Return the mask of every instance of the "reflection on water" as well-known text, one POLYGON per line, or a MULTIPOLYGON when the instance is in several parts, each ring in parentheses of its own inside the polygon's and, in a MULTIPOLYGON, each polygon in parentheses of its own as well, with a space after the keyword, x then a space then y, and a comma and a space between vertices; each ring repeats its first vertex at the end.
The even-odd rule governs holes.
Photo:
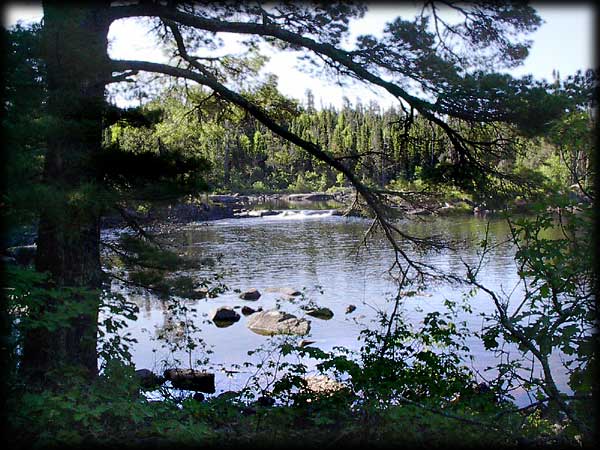
MULTIPOLYGON (((338 346, 359 350, 361 343, 357 338, 361 329, 376 326, 376 310, 388 310, 396 290, 388 272, 394 254, 381 236, 373 236, 366 247, 361 245, 364 233, 370 224, 367 220, 334 216, 331 211, 287 210, 278 215, 245 219, 228 219, 182 227, 168 235, 182 250, 200 258, 222 254, 222 262, 214 269, 222 272, 224 282, 231 290, 213 299, 185 301, 185 305, 198 309, 199 319, 194 323, 203 330, 199 335, 212 351, 208 368, 229 370, 252 358, 247 352, 266 343, 270 338, 258 335, 247 329, 245 316, 240 313, 241 306, 266 309, 277 308, 300 317, 305 316, 301 306, 310 300, 333 311, 333 319, 325 320, 306 316, 311 321, 310 340, 326 352, 338 346), (209 319, 209 312, 221 306, 233 306, 242 318, 229 327, 218 328, 209 319), (256 301, 240 300, 238 291, 256 287, 263 295, 256 301), (303 298, 284 296, 277 288, 303 289, 303 298), (356 305, 356 310, 347 315, 346 310, 349 305, 356 305)), ((479 259, 477 244, 485 237, 487 220, 469 216, 449 218, 419 218, 401 222, 400 227, 409 234, 425 236, 434 234, 452 241, 455 249, 427 253, 416 257, 447 272, 459 275, 465 272, 464 263, 476 264, 479 259)), ((184 351, 173 353, 155 340, 158 331, 174 333, 174 339, 183 339, 185 332, 172 323, 172 313, 167 304, 151 295, 129 294, 141 309, 138 320, 130 325, 129 330, 139 342, 132 351, 136 367, 161 371, 163 361, 173 364, 173 358, 178 357, 185 365, 202 357, 202 347, 189 355, 184 351)), ((460 300, 468 288, 444 283, 432 283, 422 292, 404 301, 404 319, 416 323, 428 312, 443 309, 444 299, 460 300)), ((509 292, 517 285, 518 279, 513 259, 514 249, 501 245, 481 270, 481 282, 493 290, 509 292)), ((471 330, 480 330, 483 324, 479 312, 492 312, 493 305, 488 297, 478 294, 469 300, 474 313, 460 319, 466 320, 471 330)), ((218 371, 216 379, 218 392, 242 387, 251 373, 242 367, 234 377, 218 371)), ((485 351, 479 340, 471 339, 468 343, 474 356, 474 368, 481 370, 496 363, 491 352, 485 351)), ((505 221, 493 218, 488 229, 493 243, 505 240, 509 231, 505 221)), ((210 276, 212 272, 208 270, 191 274, 199 278, 210 276)))

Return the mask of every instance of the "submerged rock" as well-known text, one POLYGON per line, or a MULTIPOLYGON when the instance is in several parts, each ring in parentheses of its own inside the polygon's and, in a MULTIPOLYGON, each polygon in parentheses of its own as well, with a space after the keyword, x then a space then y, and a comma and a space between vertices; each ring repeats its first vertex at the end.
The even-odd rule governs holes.
POLYGON ((302 295, 301 291, 298 290, 290 287, 270 287, 265 289, 266 292, 277 293, 279 293, 289 297, 293 297, 302 295))
POLYGON ((329 308, 323 307, 321 308, 311 308, 306 310, 306 314, 310 315, 310 316, 325 320, 327 320, 331 319, 334 315, 334 314, 329 308))
POLYGON ((258 334, 264 335, 287 334, 306 335, 310 330, 310 321, 297 317, 293 315, 276 310, 269 310, 267 311, 261 311, 251 315, 248 319, 247 326, 250 330, 258 334))

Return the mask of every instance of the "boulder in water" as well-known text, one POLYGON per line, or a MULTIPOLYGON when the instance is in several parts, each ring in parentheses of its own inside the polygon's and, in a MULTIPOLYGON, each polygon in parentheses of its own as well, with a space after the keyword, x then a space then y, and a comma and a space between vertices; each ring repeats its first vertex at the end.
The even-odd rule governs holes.
POLYGON ((229 307, 220 307, 212 312, 212 318, 213 322, 219 326, 226 326, 230 325, 239 320, 241 316, 235 311, 229 307))
POLYGON ((246 316, 253 314, 259 311, 262 311, 262 307, 261 307, 256 310, 247 306, 243 306, 241 309, 242 314, 246 316))
POLYGON ((407 215, 416 215, 420 216, 425 215, 432 215, 433 213, 430 209, 420 208, 415 208, 417 209, 413 209, 406 212, 407 215))
POLYGON ((261 294, 257 289, 253 288, 248 290, 241 293, 239 297, 242 299, 247 300, 257 300, 260 298, 261 294))
POLYGON ((248 317, 247 325, 250 330, 258 334, 264 335, 287 334, 306 335, 310 330, 310 322, 305 319, 299 318, 291 314, 285 313, 278 310, 269 310, 255 313, 248 317))

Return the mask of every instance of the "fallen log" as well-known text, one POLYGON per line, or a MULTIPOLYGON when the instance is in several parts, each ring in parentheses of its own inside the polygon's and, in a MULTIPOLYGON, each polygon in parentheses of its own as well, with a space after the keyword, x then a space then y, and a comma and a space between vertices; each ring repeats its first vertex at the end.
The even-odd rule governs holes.
POLYGON ((172 386, 177 389, 196 391, 208 393, 215 393, 215 377, 214 373, 206 372, 190 369, 176 369, 178 368, 165 370, 164 377, 171 382, 172 386))

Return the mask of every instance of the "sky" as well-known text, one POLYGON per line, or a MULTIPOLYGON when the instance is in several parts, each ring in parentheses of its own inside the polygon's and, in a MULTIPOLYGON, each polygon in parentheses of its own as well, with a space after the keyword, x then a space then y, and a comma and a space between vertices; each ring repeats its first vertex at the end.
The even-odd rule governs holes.
MULTIPOLYGON (((517 77, 530 74, 537 79, 551 80, 553 70, 558 70, 563 78, 581 69, 592 68, 596 64, 594 42, 594 19, 595 12, 591 3, 554 4, 533 2, 532 6, 537 10, 544 22, 530 37, 533 41, 529 56, 523 65, 508 72, 517 77)), ((315 96, 316 104, 341 106, 344 95, 354 104, 359 99, 363 104, 375 99, 384 108, 396 102, 387 92, 361 85, 341 87, 297 70, 298 62, 294 53, 282 53, 271 58, 264 70, 278 75, 279 89, 283 94, 303 100, 307 89, 311 89, 315 96)), ((121 20, 113 23, 109 33, 110 48, 109 55, 114 58, 129 59, 144 59, 152 61, 164 61, 164 56, 158 52, 147 35, 144 27, 131 20, 121 20)), ((366 16, 351 23, 351 38, 361 34, 380 35, 386 22, 396 17, 415 10, 410 2, 370 4, 366 16)), ((39 3, 10 3, 4 6, 3 23, 5 27, 13 25, 19 20, 40 22, 43 13, 39 3)), ((226 34, 220 33, 226 42, 232 42, 226 34)), ((226 48, 236 48, 233 43, 226 48)))

